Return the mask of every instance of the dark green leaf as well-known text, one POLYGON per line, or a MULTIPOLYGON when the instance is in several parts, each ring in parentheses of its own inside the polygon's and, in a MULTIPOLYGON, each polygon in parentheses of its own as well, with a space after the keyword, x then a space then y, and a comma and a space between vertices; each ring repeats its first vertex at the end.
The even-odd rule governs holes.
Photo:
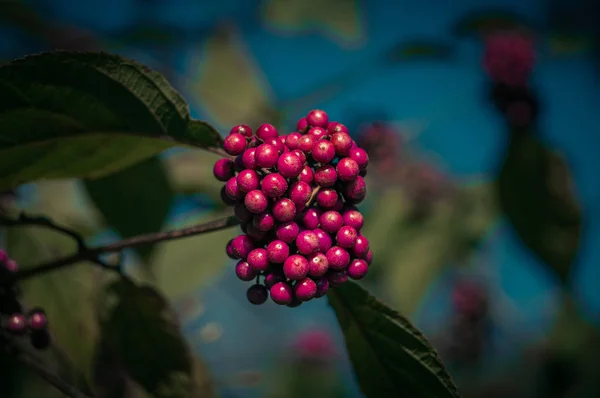
POLYGON ((534 29, 532 22, 527 20, 524 16, 509 10, 503 9, 484 9, 471 12, 460 19, 453 27, 453 33, 459 37, 471 37, 480 38, 484 35, 500 30, 519 29, 525 29, 530 30, 534 29))
POLYGON ((107 288, 104 303, 106 307, 101 316, 102 345, 108 350, 114 362, 124 370, 130 378, 145 389, 151 396, 159 398, 194 398, 196 389, 194 373, 194 360, 189 351, 174 314, 166 300, 155 290, 147 286, 138 286, 124 279, 114 283, 107 288))
MULTIPOLYGON (((156 232, 161 229, 169 213, 171 203, 174 195, 161 159, 154 157, 113 174, 97 179, 85 181, 85 186, 92 200, 103 215, 108 225, 112 227, 123 237, 128 237, 140 234, 156 232)), ((145 262, 149 260, 154 245, 140 246, 137 251, 145 262)))
POLYGON ((568 280, 573 263, 578 251, 581 225, 581 211, 573 190, 570 174, 567 165, 562 157, 549 149, 541 142, 530 134, 524 133, 512 137, 498 180, 498 188, 501 207, 523 242, 542 260, 547 263, 564 283, 568 280))
POLYGON ((334 310, 344 335, 347 349, 362 392, 369 398, 392 397, 433 398, 456 398, 460 395, 438 354, 421 332, 417 329, 405 318, 380 302, 367 291, 356 283, 350 281, 341 286, 331 290, 327 293, 329 304, 334 310))
POLYGON ((0 188, 12 187, 38 179, 80 177, 94 178, 109 174, 153 156, 172 145, 190 145, 213 150, 221 145, 222 140, 217 131, 205 122, 191 120, 187 103, 169 84, 163 76, 132 60, 105 53, 79 52, 50 52, 23 58, 0 66, 0 188))

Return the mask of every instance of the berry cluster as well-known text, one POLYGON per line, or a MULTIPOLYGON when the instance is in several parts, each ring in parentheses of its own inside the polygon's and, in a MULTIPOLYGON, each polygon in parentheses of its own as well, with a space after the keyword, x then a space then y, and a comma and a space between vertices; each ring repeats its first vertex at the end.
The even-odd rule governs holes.
MULTIPOLYGON (((45 312, 39 308, 35 308, 29 311, 25 314, 21 305, 18 299, 18 289, 14 284, 0 283, 0 332, 5 331, 12 335, 19 336, 28 335, 33 347, 40 349, 47 348, 50 342, 50 337, 48 329, 48 321, 45 312)), ((8 280, 14 273, 18 271, 18 265, 13 259, 9 258, 6 252, 0 249, 0 282, 8 280)))
POLYGON ((277 304, 295 307, 306 301, 323 296, 330 286, 340 285, 350 278, 359 280, 364 277, 372 260, 372 255, 367 238, 360 233, 364 221, 362 215, 355 205, 364 200, 366 193, 365 175, 369 157, 352 139, 343 123, 329 122, 328 114, 320 110, 314 110, 298 121, 296 131, 282 137, 272 124, 261 124, 254 134, 250 127, 243 125, 233 127, 224 142, 224 150, 232 157, 220 159, 215 163, 213 171, 216 178, 226 183, 221 192, 222 201, 234 208, 244 233, 231 240, 226 248, 229 257, 239 260, 235 269, 237 277, 244 281, 257 280, 247 291, 247 299, 254 304, 263 304, 269 296, 277 304))

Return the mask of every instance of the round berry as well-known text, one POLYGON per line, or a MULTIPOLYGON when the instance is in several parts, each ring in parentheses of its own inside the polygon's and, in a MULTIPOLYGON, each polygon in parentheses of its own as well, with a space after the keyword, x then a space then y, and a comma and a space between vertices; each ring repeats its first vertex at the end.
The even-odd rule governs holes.
POLYGON ((373 254, 372 250, 369 250, 365 256, 364 259, 367 263, 369 265, 371 265, 373 258, 373 254))
POLYGON ((0 249, 0 263, 4 263, 5 261, 9 259, 8 255, 5 250, 0 249))
POLYGON ((275 271, 269 273, 265 276, 264 283, 268 290, 269 289, 274 285, 279 282, 281 282, 285 281, 285 277, 281 271, 275 271))
POLYGON ((288 147, 287 149, 286 142, 286 137, 284 136, 280 136, 278 137, 280 142, 282 146, 286 147, 286 151, 290 149, 288 147))
POLYGON ((243 198, 244 194, 239 188, 237 181, 237 177, 232 177, 226 182, 225 187, 225 192, 228 197, 233 200, 238 200, 243 198))
POLYGON ((326 128, 329 122, 329 118, 326 112, 322 110, 313 110, 308 113, 306 117, 308 125, 315 127, 321 127, 326 128))
POLYGON ((242 260, 237 263, 235 269, 236 276, 241 280, 244 281, 250 281, 254 279, 257 275, 257 272, 250 266, 248 262, 242 260))
POLYGON ((267 209, 268 205, 268 199, 264 193, 260 190, 254 190, 247 193, 244 199, 244 203, 246 207, 251 213, 258 214, 263 213, 267 209))
POLYGON ((302 219, 302 223, 304 227, 311 230, 319 227, 320 221, 320 217, 322 213, 320 209, 312 207, 304 211, 302 219))
POLYGON ((313 159, 319 163, 323 164, 328 163, 335 157, 335 150, 333 144, 329 141, 321 139, 314 144, 312 148, 312 155, 313 159))
POLYGON ((338 246, 345 248, 352 248, 357 240, 358 234, 354 228, 347 226, 343 226, 337 231, 336 235, 336 239, 338 246))
POLYGON ((297 132, 302 133, 308 128, 308 121, 306 117, 302 117, 304 118, 299 119, 297 123, 296 128, 297 132))
POLYGON ((365 260, 359 259, 355 259, 348 265, 347 272, 349 277, 355 280, 359 280, 365 277, 368 272, 368 265, 365 260))
POLYGON ((268 212, 264 212, 253 217, 253 225, 260 231, 267 232, 274 228, 275 222, 274 218, 272 214, 268 212))
POLYGON ((234 206, 237 202, 237 200, 235 199, 230 198, 227 193, 226 186, 223 186, 220 191, 220 196, 221 200, 225 205, 230 206, 234 206))
POLYGON ((315 281, 317 288, 317 289, 316 293, 314 297, 317 298, 323 297, 327 292, 329 287, 329 282, 327 278, 320 278, 315 281))
POLYGON ((240 134, 243 136, 248 137, 252 137, 252 130, 249 126, 242 124, 240 125, 234 126, 230 131, 229 135, 236 134, 240 134))
POLYGON ((287 178, 294 178, 298 176, 301 172, 304 166, 302 159, 293 152, 286 152, 280 156, 277 162, 277 169, 281 175, 287 178))
POLYGON ((233 239, 232 239, 227 243, 226 248, 226 252, 229 258, 233 259, 235 260, 240 258, 238 254, 234 251, 232 243, 233 239))
POLYGON ((245 226, 246 228, 245 233, 250 237, 256 241, 260 241, 264 239, 266 236, 267 232, 262 231, 257 228, 252 224, 254 223, 246 223, 245 226))
POLYGON ((305 206, 310 198, 312 192, 312 188, 308 183, 301 181, 297 181, 291 185, 288 192, 288 197, 295 203, 296 207, 300 207, 305 206))
POLYGON ((289 304, 285 305, 290 308, 295 308, 300 306, 303 302, 294 296, 292 299, 292 300, 289 304))
POLYGON ((234 213, 237 218, 241 221, 244 222, 248 222, 252 219, 252 215, 245 205, 241 203, 237 203, 234 207, 234 213))
POLYGON ((237 177, 237 183, 239 190, 246 193, 259 188, 260 179, 256 171, 247 169, 240 172, 237 177))
POLYGON ((306 154, 299 149, 295 149, 290 152, 294 154, 301 160, 302 164, 306 163, 307 159, 306 154))
POLYGON ((275 230, 277 239, 281 240, 287 243, 291 243, 295 241, 300 231, 300 229, 297 223, 293 221, 288 222, 284 223, 278 225, 275 230))
POLYGON ((341 247, 337 246, 332 246, 326 253, 327 258, 329 266, 332 270, 341 270, 345 269, 348 265, 350 261, 350 255, 347 250, 341 247))
POLYGON ((338 133, 343 133, 348 134, 349 130, 348 129, 344 124, 336 122, 330 122, 327 127, 328 133, 332 135, 338 133))
POLYGON ((297 149, 298 149, 307 154, 311 152, 314 145, 315 140, 313 136, 307 135, 303 135, 303 136, 299 138, 298 143, 297 149))
POLYGON ((323 213, 320 218, 320 225, 323 230, 332 234, 338 232, 343 225, 343 219, 340 213, 334 210, 330 210, 323 213))
POLYGON ((286 278, 293 280, 300 280, 306 277, 309 271, 309 264, 306 258, 300 255, 294 254, 287 258, 284 263, 283 268, 283 272, 286 278))
POLYGON ((350 182, 346 183, 343 193, 345 198, 349 201, 356 204, 361 202, 366 196, 366 184, 362 176, 358 176, 355 180, 350 182))
POLYGON ((343 214, 344 225, 346 225, 354 228, 355 230, 360 231, 364 224, 364 217, 360 211, 353 209, 348 209, 343 214))
POLYGON ((288 198, 280 198, 273 206, 273 214, 275 219, 280 222, 287 222, 293 220, 296 215, 296 207, 293 201, 288 198))
POLYGON ((284 143, 281 142, 281 139, 277 138, 270 138, 272 139, 265 140, 265 143, 271 145, 276 148, 278 155, 280 155, 284 152, 287 152, 287 148, 285 147, 284 143))
POLYGON ((269 294, 266 287, 262 285, 255 284, 249 287, 246 294, 247 298, 249 302, 255 305, 259 305, 263 304, 267 301, 269 294))
POLYGON ((314 175, 314 179, 317 184, 322 187, 330 187, 334 186, 337 179, 337 173, 335 167, 331 165, 327 164, 322 166, 315 170, 314 175))
POLYGON ((216 161, 213 168, 213 174, 217 180, 225 182, 231 178, 234 174, 234 163, 232 160, 225 158, 216 161))
POLYGON ((233 239, 231 243, 233 252, 239 259, 243 259, 245 260, 248 255, 254 248, 254 243, 251 238, 244 234, 245 235, 239 235, 233 239))
POLYGON ((7 329, 10 333, 17 334, 21 334, 25 332, 27 328, 27 319, 23 314, 15 313, 10 316, 7 323, 7 329))
POLYGON ((355 148, 350 151, 349 156, 351 158, 357 163, 360 169, 363 169, 367 167, 369 160, 369 158, 367 153, 364 149, 360 148, 355 148))
POLYGON ((333 241, 329 233, 328 234, 325 230, 318 228, 313 230, 317 236, 319 240, 319 251, 323 253, 326 253, 328 249, 332 247, 333 245, 333 241))
POLYGON ((284 262, 289 256, 289 246, 284 242, 280 240, 275 240, 270 242, 267 246, 266 251, 267 249, 268 257, 269 261, 276 264, 280 264, 284 262))
POLYGON ((271 298, 276 304, 285 305, 290 304, 294 298, 293 293, 293 289, 288 283, 284 282, 279 282, 275 284, 270 288, 270 294, 271 298))
POLYGON ((319 206, 326 209, 333 208, 336 204, 338 199, 338 195, 336 190, 331 188, 327 188, 325 189, 321 189, 318 193, 316 198, 319 206))
POLYGON ((308 230, 306 230, 299 233, 296 239, 296 246, 299 253, 306 255, 316 252, 319 248, 319 240, 315 232, 308 230))
POLYGON ((303 279, 298 281, 294 286, 294 292, 297 299, 304 302, 309 301, 314 297, 317 291, 317 285, 312 279, 308 278, 303 279))
POLYGON ((277 198, 282 196, 286 193, 288 186, 286 179, 281 175, 277 173, 270 173, 264 177, 260 183, 261 188, 267 197, 273 198, 277 198))
POLYGON ((310 128, 307 134, 312 136, 314 140, 318 140, 327 136, 328 134, 327 130, 321 127, 312 127, 314 128, 310 128))
POLYGON ((337 132, 332 134, 330 141, 333 145, 337 156, 346 156, 349 154, 352 147, 353 139, 345 132, 337 132))
POLYGON ((355 179, 359 174, 359 168, 358 163, 351 158, 347 157, 340 160, 336 168, 337 173, 340 180, 345 181, 351 181, 355 179))
POLYGON ((261 168, 270 168, 276 166, 279 155, 278 151, 276 147, 267 143, 259 145, 256 149, 255 156, 256 167, 261 168))
POLYGON ((339 212, 340 212, 343 210, 344 206, 344 202, 341 196, 338 195, 338 199, 336 203, 332 208, 332 210, 339 212))
POLYGON ((348 281, 349 276, 348 275, 347 271, 343 270, 339 271, 330 271, 326 276, 329 282, 330 286, 336 287, 341 285, 348 281))
POLYGON ((363 258, 366 256, 369 251, 369 242, 367 238, 361 235, 359 235, 356 239, 356 240, 352 249, 353 253, 356 257, 363 258))
POLYGON ((250 148, 246 150, 245 150, 242 156, 242 165, 243 165, 245 169, 249 169, 251 170, 256 168, 256 148, 250 148))
POLYGON ((286 136, 286 140, 285 144, 289 150, 293 150, 297 148, 299 138, 303 135, 297 132, 293 132, 286 136))
POLYGON ((48 320, 44 311, 40 309, 36 308, 31 310, 29 314, 28 321, 29 328, 33 331, 40 331, 46 329, 48 325, 48 320))
POLYGON ((227 154, 234 156, 236 156, 243 153, 246 148, 247 143, 245 137, 241 134, 237 133, 233 133, 226 137, 224 141, 224 149, 227 154))
MULTIPOLYGON (((240 171, 245 169, 246 168, 243 163, 242 156, 243 158, 243 154, 237 156, 234 161, 234 170, 236 171, 240 171)), ((245 154, 245 151, 244 152, 245 154)))
POLYGON ((278 132, 276 128, 271 124, 261 124, 256 131, 256 135, 259 139, 264 140, 270 139, 279 137, 278 136, 278 132))
POLYGON ((269 265, 269 262, 267 250, 262 248, 258 248, 251 251, 248 255, 246 260, 252 269, 258 272, 266 271, 269 265))
POLYGON ((319 253, 314 253, 308 256, 308 262, 309 266, 308 270, 308 274, 313 277, 320 277, 326 274, 329 268, 328 260, 325 254, 318 252, 319 253))
POLYGON ((312 168, 311 168, 307 165, 305 165, 299 176, 299 180, 307 183, 310 184, 313 182, 314 178, 314 174, 312 168))

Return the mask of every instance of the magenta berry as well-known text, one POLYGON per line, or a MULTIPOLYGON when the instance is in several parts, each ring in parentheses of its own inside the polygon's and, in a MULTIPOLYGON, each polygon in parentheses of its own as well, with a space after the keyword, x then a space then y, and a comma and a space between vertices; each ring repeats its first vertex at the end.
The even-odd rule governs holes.
POLYGON ((347 273, 349 277, 355 280, 359 280, 365 277, 368 272, 368 265, 365 260, 359 259, 354 259, 349 265, 347 269, 347 273))
POLYGON ((307 259, 308 261, 308 274, 312 277, 320 277, 324 276, 327 272, 329 268, 328 261, 326 255, 321 252, 310 254, 307 259))
POLYGON ((316 141, 327 136, 328 136, 328 134, 327 130, 321 127, 313 127, 308 130, 307 134, 312 136, 315 141, 316 141))
POLYGON ((224 149, 228 155, 236 156, 242 154, 246 147, 246 141, 245 137, 241 134, 237 133, 233 133, 226 137, 224 141, 224 149))
POLYGON ((322 166, 315 170, 314 176, 314 180, 319 186, 324 187, 330 187, 334 186, 338 176, 335 167, 329 164, 327 164, 322 166))
POLYGON ((271 299, 277 304, 282 305, 286 305, 291 303, 294 297, 293 290, 289 284, 285 282, 279 282, 271 287, 270 292, 271 299))
POLYGON ((244 193, 240 190, 237 181, 237 177, 232 177, 226 182, 225 187, 225 192, 228 197, 233 200, 238 200, 243 198, 244 197, 244 193))
POLYGON ((271 272, 266 275, 264 281, 264 285, 265 285, 267 289, 269 289, 274 285, 279 282, 281 282, 285 281, 285 277, 281 271, 274 271, 276 272, 271 272))
POLYGON ((305 205, 308 201, 311 195, 312 191, 311 186, 307 183, 303 181, 297 181, 291 185, 288 192, 288 196, 294 203, 297 207, 301 207, 305 205))
POLYGON ((334 207, 338 200, 338 194, 336 190, 331 188, 325 188, 327 189, 322 189, 318 192, 317 197, 317 202, 319 206, 325 209, 329 209, 334 207))
POLYGON ((235 199, 230 198, 227 194, 226 190, 226 186, 223 186, 220 191, 220 197, 223 203, 228 206, 233 206, 237 204, 237 200, 235 199))
POLYGON ((303 135, 297 132, 293 132, 286 136, 286 140, 285 143, 288 149, 291 151, 297 148, 299 138, 303 135))
POLYGON ((217 180, 225 182, 231 178, 234 174, 234 163, 231 159, 223 158, 216 161, 213 168, 213 174, 217 180))
POLYGON ((353 247, 357 239, 358 235, 355 229, 351 227, 347 226, 343 226, 337 231, 336 236, 337 245, 347 249, 353 247))
POLYGON ((272 214, 268 212, 265 212, 254 216, 253 220, 253 224, 259 231, 267 232, 273 229, 275 224, 275 220, 272 214))
POLYGON ((278 136, 277 138, 273 138, 266 140, 265 141, 266 144, 269 144, 276 148, 278 155, 281 155, 282 153, 287 151, 287 149, 284 144, 278 136))
POLYGON ((350 157, 341 159, 336 167, 336 169, 339 179, 343 181, 351 181, 356 179, 359 174, 360 169, 357 162, 350 157))
POLYGON ((256 149, 255 154, 255 161, 256 167, 261 168, 270 168, 274 167, 277 163, 279 157, 279 153, 276 147, 267 143, 259 145, 256 149))
POLYGON ((260 184, 260 180, 258 174, 253 170, 243 170, 236 176, 238 189, 243 192, 249 192, 258 189, 260 184))
POLYGON ((302 151, 299 149, 295 149, 290 152, 299 157, 303 165, 306 163, 307 159, 306 154, 302 151))
POLYGON ((306 117, 302 117, 304 118, 299 119, 297 123, 296 128, 297 132, 302 133, 307 129, 309 125, 306 117))
POLYGON ((363 169, 367 167, 369 160, 368 154, 367 153, 364 149, 360 148, 356 147, 358 148, 351 149, 349 153, 349 157, 355 161, 358 165, 360 169, 363 169))
POLYGON ((254 190, 247 193, 244 199, 244 203, 246 207, 251 213, 258 214, 263 213, 267 209, 268 205, 268 199, 264 193, 260 190, 254 190))
POLYGON ((256 168, 256 148, 250 148, 246 150, 245 150, 241 157, 243 167, 251 170, 256 168))
POLYGON ((7 329, 10 333, 17 334, 21 334, 25 333, 28 324, 27 319, 24 315, 19 313, 15 313, 10 316, 7 323, 7 329))
POLYGON ((353 254, 359 258, 365 258, 370 249, 369 248, 369 242, 367 238, 361 235, 359 235, 356 239, 356 240, 352 249, 353 254))
POLYGON ((346 185, 343 193, 345 198, 352 203, 360 203, 366 196, 366 184, 362 176, 358 176, 355 180, 348 182, 346 185))
POLYGON ((327 128, 329 122, 329 118, 326 112, 322 110, 313 110, 308 113, 306 117, 309 126, 327 128))
POLYGON ((348 156, 351 150, 353 142, 352 138, 346 133, 342 132, 338 132, 331 135, 330 141, 335 148, 335 152, 337 156, 348 156))
POLYGON ((269 261, 273 263, 278 264, 284 263, 284 261, 288 258, 289 254, 289 247, 284 241, 278 240, 274 240, 267 245, 267 249, 268 257, 269 261))
POLYGON ((335 148, 331 142, 323 139, 319 139, 321 140, 316 141, 312 148, 312 156, 315 161, 322 164, 328 163, 332 161, 335 156, 335 148))
POLYGON ((240 259, 246 259, 247 255, 254 249, 254 244, 251 238, 244 234, 245 235, 239 235, 231 241, 232 249, 233 253, 240 259))
POLYGON ((48 320, 44 311, 40 309, 34 309, 30 311, 28 319, 28 324, 29 328, 33 331, 40 331, 45 330, 48 326, 48 320))
POLYGON ((244 281, 251 281, 257 276, 257 272, 250 266, 248 262, 242 260, 237 263, 235 269, 236 276, 241 280, 244 281))
POLYGON ((249 138, 252 137, 253 131, 252 133, 252 129, 248 126, 243 124, 235 126, 230 130, 230 135, 235 134, 241 134, 241 135, 249 138))
POLYGON ((305 278, 298 281, 294 286, 294 292, 297 299, 305 302, 313 299, 317 291, 317 286, 315 282, 310 278, 305 278))
POLYGON ((318 228, 313 230, 313 231, 317 236, 319 240, 319 252, 324 253, 326 253, 333 245, 333 240, 330 235, 330 234, 325 231, 325 230, 318 228))
POLYGON ((341 270, 345 269, 348 265, 350 261, 350 255, 347 250, 341 247, 337 246, 332 246, 326 253, 327 258, 330 269, 335 270, 341 270))
POLYGON ((301 150, 303 153, 308 154, 311 152, 314 145, 315 141, 314 137, 309 135, 303 135, 303 136, 299 138, 298 142, 297 149, 301 150))
POLYGON ((266 287, 261 285, 256 284, 251 286, 247 291, 247 298, 249 302, 255 305, 259 305, 263 304, 267 301, 269 294, 266 287))
POLYGON ((281 175, 277 173, 270 173, 261 180, 260 184, 261 188, 267 197, 272 198, 278 198, 284 195, 288 189, 288 185, 286 179, 281 175))
POLYGON ((300 174, 299 179, 299 180, 307 183, 310 184, 314 181, 314 173, 312 169, 308 166, 304 166, 304 167, 300 174))
POLYGON ((237 203, 234 207, 234 213, 235 215, 240 221, 245 222, 249 222, 252 218, 252 214, 243 203, 237 203))
POLYGON ((300 231, 300 229, 297 223, 293 221, 288 222, 279 224, 275 231, 277 239, 281 240, 287 243, 291 243, 295 241, 300 231))
POLYGON ((314 297, 317 298, 323 297, 327 292, 329 288, 329 282, 327 278, 323 277, 324 278, 319 278, 315 281, 317 288, 316 292, 314 297))
POLYGON ((309 271, 309 262, 304 256, 295 254, 286 259, 283 265, 283 272, 286 278, 293 280, 300 280, 306 277, 309 271))
POLYGON ((331 210, 323 213, 320 218, 320 225, 323 230, 333 234, 337 232, 343 225, 343 219, 340 213, 336 211, 331 210))
POLYGON ((293 201, 288 198, 280 198, 273 206, 273 214, 275 219, 280 222, 287 222, 293 220, 296 215, 296 207, 293 201))
POLYGON ((373 255, 372 250, 369 250, 365 256, 364 259, 367 263, 369 265, 371 265, 373 259, 373 255))
POLYGON ((278 136, 278 132, 276 128, 272 124, 264 123, 266 124, 262 124, 257 128, 256 133, 257 138, 264 140, 270 139, 279 137, 278 136))
POLYGON ((317 236, 314 232, 310 230, 306 230, 299 233, 296 239, 296 246, 299 253, 306 255, 316 252, 319 248, 319 240, 317 236))
POLYGON ((277 162, 277 169, 281 175, 287 178, 294 178, 298 176, 302 171, 304 167, 303 161, 301 159, 296 153, 292 152, 286 152, 280 156, 277 162))
POLYGON ((251 238, 256 241, 261 241, 266 237, 267 233, 267 232, 262 231, 255 227, 253 223, 246 223, 245 226, 246 228, 245 233, 251 238))
POLYGON ((305 210, 302 218, 302 222, 305 228, 310 229, 314 229, 319 227, 320 223, 320 218, 322 211, 314 207, 305 210))
POLYGON ((327 127, 328 133, 332 135, 338 133, 343 133, 348 134, 349 132, 347 127, 343 124, 336 122, 330 122, 327 127))
POLYGON ((348 281, 349 277, 347 271, 343 270, 339 270, 341 271, 332 271, 327 274, 327 278, 331 287, 339 286, 343 284, 348 281))
POLYGON ((251 251, 248 255, 246 260, 249 265, 254 271, 259 272, 266 271, 269 265, 269 260, 267 250, 262 248, 258 248, 251 251))
POLYGON ((343 217, 344 225, 346 225, 354 228, 355 230, 360 231, 364 224, 364 218, 362 214, 357 210, 353 209, 349 209, 343 213, 343 217))
POLYGON ((227 243, 226 248, 226 252, 229 258, 235 260, 240 258, 236 251, 234 251, 232 243, 233 239, 232 239, 227 243))

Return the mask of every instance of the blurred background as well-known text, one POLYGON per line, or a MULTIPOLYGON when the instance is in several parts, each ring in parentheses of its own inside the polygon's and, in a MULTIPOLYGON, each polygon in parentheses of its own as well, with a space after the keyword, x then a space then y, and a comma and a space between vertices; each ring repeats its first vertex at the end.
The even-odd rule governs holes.
MULTIPOLYGON (((225 135, 234 124, 274 123, 284 134, 294 130, 296 120, 315 108, 327 110, 331 119, 347 124, 354 138, 367 148, 371 157, 368 198, 361 206, 376 261, 364 284, 389 305, 413 319, 439 350, 465 397, 600 397, 600 333, 600 181, 598 177, 600 141, 599 105, 600 3, 589 0, 458 0, 454 2, 370 0, 215 0, 64 0, 0 1, 0 62, 51 49, 108 51, 135 59, 163 73, 189 102, 193 116, 210 122, 225 135), (494 183, 504 161, 514 125, 494 104, 493 85, 482 63, 487 34, 506 30, 524 32, 534 45, 535 63, 527 94, 534 95, 536 138, 561 153, 573 186, 569 198, 579 204, 583 221, 566 288, 555 271, 559 266, 528 249, 502 211, 494 183)), ((189 342, 204 364, 218 394, 223 397, 362 397, 353 377, 337 322, 326 300, 316 300, 293 310, 270 304, 254 308, 245 299, 246 285, 235 278, 233 261, 225 256, 225 243, 238 232, 228 230, 125 254, 126 271, 160 288, 175 308, 189 342)), ((59 180, 27 185, 3 196, 3 204, 50 216, 55 222, 73 227, 95 243, 109 242, 119 237, 186 225, 230 214, 218 198, 221 186, 211 175, 216 155, 199 151, 172 150, 114 176, 92 181, 59 180)), ((89 330, 84 315, 93 281, 86 271, 46 275, 36 286, 24 286, 28 299, 45 304, 59 341, 78 354, 71 361, 85 360, 84 339, 89 330)), ((12 256, 32 264, 65 250, 54 235, 25 229, 13 238, 12 256)), ((26 380, 17 397, 54 396, 33 380, 26 380)))

